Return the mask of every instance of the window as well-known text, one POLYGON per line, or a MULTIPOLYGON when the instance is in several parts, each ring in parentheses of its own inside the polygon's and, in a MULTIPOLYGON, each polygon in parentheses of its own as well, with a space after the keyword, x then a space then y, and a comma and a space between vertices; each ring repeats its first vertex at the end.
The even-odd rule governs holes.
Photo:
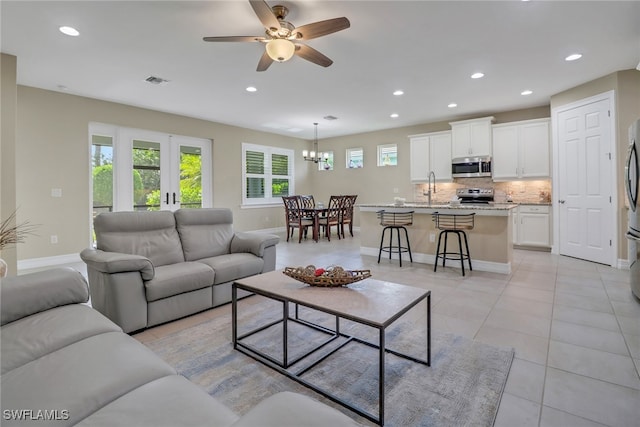
POLYGON ((377 150, 377 166, 397 166, 397 144, 386 144, 384 145, 378 145, 377 150))
POLYGON ((346 168, 362 168, 364 164, 363 163, 363 148, 351 148, 346 150, 346 168))
POLYGON ((111 136, 97 135, 91 135, 92 170, 93 190, 93 216, 103 212, 109 212, 113 210, 113 139, 111 136))
POLYGON ((242 201, 244 205, 267 204, 282 203, 281 197, 295 194, 294 188, 293 169, 294 150, 242 143, 243 177, 243 194, 242 201))
POLYGON ((333 170, 334 168, 334 158, 333 151, 328 151, 323 153, 323 157, 322 161, 318 162, 318 170, 333 170))

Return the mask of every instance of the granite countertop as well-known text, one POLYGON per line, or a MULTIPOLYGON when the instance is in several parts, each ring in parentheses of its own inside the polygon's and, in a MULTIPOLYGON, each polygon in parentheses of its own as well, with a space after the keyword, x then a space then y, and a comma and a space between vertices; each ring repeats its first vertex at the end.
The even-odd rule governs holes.
POLYGON ((361 208, 411 208, 431 210, 449 209, 452 210, 470 210, 477 211, 475 210, 494 211, 507 211, 515 208, 519 205, 515 203, 482 204, 462 204, 453 206, 449 204, 432 204, 430 205, 426 203, 408 203, 406 202, 402 205, 397 205, 393 203, 370 203, 358 204, 357 206, 361 208))

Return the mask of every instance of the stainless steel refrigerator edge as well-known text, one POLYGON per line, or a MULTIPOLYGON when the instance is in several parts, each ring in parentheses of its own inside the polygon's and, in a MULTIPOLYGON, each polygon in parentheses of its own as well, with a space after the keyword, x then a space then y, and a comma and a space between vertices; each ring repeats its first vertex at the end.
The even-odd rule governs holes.
POLYGON ((640 140, 640 118, 629 127, 629 147, 625 165, 625 183, 627 198, 629 204, 628 217, 628 226, 626 236, 628 240, 628 248, 631 278, 630 283, 633 294, 640 300, 640 253, 638 252, 640 249, 640 211, 638 203, 640 171, 640 167, 638 155, 640 140))

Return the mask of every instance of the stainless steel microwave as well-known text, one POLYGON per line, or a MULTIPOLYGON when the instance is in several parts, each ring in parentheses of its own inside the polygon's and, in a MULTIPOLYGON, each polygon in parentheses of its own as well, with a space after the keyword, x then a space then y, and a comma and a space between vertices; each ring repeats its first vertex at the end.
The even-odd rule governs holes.
POLYGON ((465 177, 492 177, 491 162, 491 157, 467 157, 465 158, 454 158, 452 161, 452 177, 456 178, 465 177))

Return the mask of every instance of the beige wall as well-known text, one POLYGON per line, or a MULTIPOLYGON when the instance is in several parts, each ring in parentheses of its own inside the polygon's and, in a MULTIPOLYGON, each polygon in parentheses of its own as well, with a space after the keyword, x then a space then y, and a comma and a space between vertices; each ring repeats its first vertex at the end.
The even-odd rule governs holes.
MULTIPOLYGON (((0 199, 0 221, 9 217, 16 210, 16 181, 15 177, 16 123, 17 93, 16 88, 16 73, 17 57, 1 53, 0 58, 0 74, 1 78, 0 85, 0 199)), ((9 274, 14 275, 17 269, 17 250, 15 246, 6 248, 0 252, 0 256, 7 262, 9 269, 9 274)))
POLYGON ((627 259, 627 247, 625 235, 627 224, 627 211, 625 207, 626 199, 623 178, 624 164, 628 142, 628 129, 631 124, 640 117, 640 70, 625 70, 616 72, 555 95, 551 97, 551 110, 564 105, 576 102, 580 100, 610 91, 615 91, 615 122, 617 161, 616 167, 618 171, 616 181, 618 205, 616 209, 616 215, 618 219, 618 259, 627 259))
POLYGON ((296 191, 306 193, 311 191, 307 171, 310 166, 297 155, 307 144, 302 140, 139 108, 18 85, 17 163, 16 184, 20 219, 40 224, 37 236, 18 248, 18 259, 27 259, 76 253, 88 246, 90 221, 89 198, 89 153, 88 128, 90 122, 99 122, 123 126, 209 139, 213 139, 213 187, 214 207, 228 207, 233 210, 235 226, 240 230, 265 229, 284 226, 282 208, 241 209, 241 143, 245 142, 296 149, 296 191), (62 188, 63 198, 51 198, 51 188, 62 188), (49 243, 50 235, 58 235, 59 242, 56 246, 49 243))

